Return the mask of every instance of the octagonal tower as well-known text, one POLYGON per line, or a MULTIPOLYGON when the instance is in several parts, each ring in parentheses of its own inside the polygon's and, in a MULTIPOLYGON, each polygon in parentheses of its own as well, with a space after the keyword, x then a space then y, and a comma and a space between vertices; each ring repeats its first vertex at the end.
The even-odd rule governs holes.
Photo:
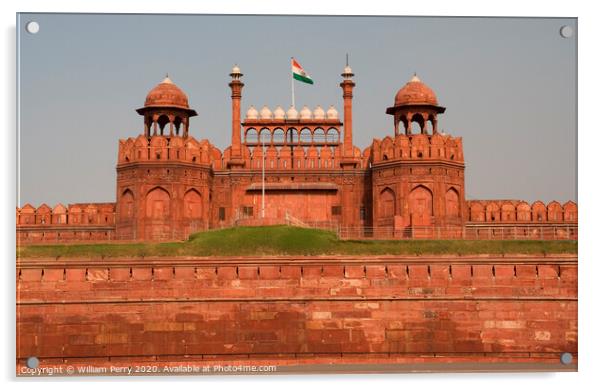
POLYGON ((172 240, 186 238, 191 232, 208 228, 211 214, 210 199, 212 167, 221 168, 221 153, 206 140, 198 141, 189 135, 189 119, 198 113, 189 107, 187 95, 167 77, 147 94, 144 106, 136 111, 144 117, 144 132, 137 137, 120 140, 117 169, 116 238, 124 240, 172 240))
POLYGON ((394 118, 394 137, 388 136, 381 140, 374 140, 371 149, 373 209, 374 225, 378 227, 392 227, 400 233, 414 236, 424 234, 439 236, 460 235, 466 216, 464 184, 464 163, 462 145, 462 140, 440 132, 438 128, 438 114, 445 112, 445 107, 440 106, 434 91, 415 75, 395 94, 394 105, 385 111, 394 118))

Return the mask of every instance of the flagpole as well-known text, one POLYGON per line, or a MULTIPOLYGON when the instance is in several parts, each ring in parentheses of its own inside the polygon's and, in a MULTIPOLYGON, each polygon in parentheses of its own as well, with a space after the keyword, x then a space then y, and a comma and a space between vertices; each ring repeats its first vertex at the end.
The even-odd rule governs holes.
POLYGON ((291 79, 291 83, 292 101, 292 107, 295 107, 294 89, 294 79, 292 69, 292 65, 293 57, 291 57, 291 71, 290 75, 291 79))
POLYGON ((265 217, 265 140, 262 136, 262 190, 262 196, 261 203, 262 201, 261 210, 261 218, 264 219, 265 217))

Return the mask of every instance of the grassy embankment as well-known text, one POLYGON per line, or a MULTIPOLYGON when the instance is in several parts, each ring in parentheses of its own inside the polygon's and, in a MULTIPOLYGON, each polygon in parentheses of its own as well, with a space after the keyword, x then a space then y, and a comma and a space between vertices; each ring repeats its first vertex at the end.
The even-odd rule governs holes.
POLYGON ((17 256, 23 258, 48 257, 131 257, 180 256, 241 256, 264 255, 397 255, 458 254, 462 255, 477 254, 544 254, 577 253, 577 241, 550 241, 480 240, 476 241, 462 240, 400 240, 378 241, 339 241, 334 233, 327 231, 286 226, 270 226, 268 227, 244 227, 196 233, 187 241, 162 243, 115 243, 36 245, 17 247, 17 256))

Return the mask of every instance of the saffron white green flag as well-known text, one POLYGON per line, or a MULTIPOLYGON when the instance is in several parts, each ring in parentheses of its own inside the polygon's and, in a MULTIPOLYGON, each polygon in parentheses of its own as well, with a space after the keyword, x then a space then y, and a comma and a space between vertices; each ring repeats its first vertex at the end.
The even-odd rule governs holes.
POLYGON ((293 58, 291 58, 291 62, 293 78, 296 80, 309 84, 314 84, 314 83, 309 74, 308 75, 305 71, 297 61, 293 58))

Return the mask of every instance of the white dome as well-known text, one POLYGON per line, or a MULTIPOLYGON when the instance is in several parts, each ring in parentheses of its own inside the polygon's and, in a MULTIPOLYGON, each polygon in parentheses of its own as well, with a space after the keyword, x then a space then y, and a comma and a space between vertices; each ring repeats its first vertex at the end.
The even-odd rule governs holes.
POLYGON ((312 114, 310 109, 306 106, 303 106, 303 107, 300 112, 300 118, 303 119, 310 119, 312 118, 312 114))
POLYGON ((326 114, 328 119, 338 119, 338 111, 331 105, 327 111, 327 113, 326 114))
POLYGON ((246 119, 258 119, 258 112, 252 104, 248 110, 247 109, 246 115, 246 119))
POLYGON ((236 65, 234 65, 233 69, 232 67, 232 72, 230 73, 237 74, 241 73, 241 72, 240 68, 236 65))
POLYGON ((314 108, 313 115, 314 119, 324 119, 325 117, 325 112, 319 104, 315 109, 314 108))
POLYGON ((292 106, 290 106, 286 113, 287 119, 298 119, 298 113, 296 109, 292 106))
POLYGON ((343 73, 346 74, 352 74, 352 70, 350 66, 348 65, 346 66, 345 67, 343 73))
POLYGON ((273 113, 274 117, 274 119, 284 119, 285 117, 285 112, 282 108, 281 106, 277 106, 273 113))
POLYGON ((259 114, 260 115, 260 119, 272 119, 272 111, 266 106, 268 105, 264 105, 259 114))

